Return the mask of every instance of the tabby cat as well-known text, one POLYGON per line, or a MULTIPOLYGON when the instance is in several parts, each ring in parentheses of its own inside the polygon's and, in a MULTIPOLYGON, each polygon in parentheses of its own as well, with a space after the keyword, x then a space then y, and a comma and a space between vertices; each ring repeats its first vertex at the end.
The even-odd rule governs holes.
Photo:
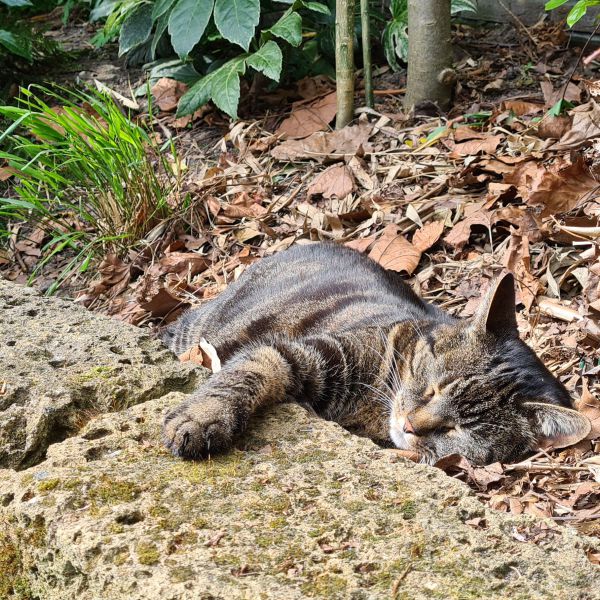
POLYGON ((256 410, 289 400, 309 405, 321 416, 372 439, 417 453, 422 462, 432 463, 443 456, 457 452, 476 464, 515 460, 541 445, 567 446, 586 436, 590 429, 589 419, 572 409, 569 394, 518 336, 515 314, 514 282, 510 273, 497 280, 471 320, 459 320, 417 297, 396 272, 387 271, 357 251, 332 244, 299 245, 255 263, 216 299, 188 312, 165 330, 163 339, 178 356, 204 338, 215 347, 224 366, 197 389, 188 399, 165 416, 163 432, 166 445, 175 455, 193 459, 228 450, 247 426, 256 410))

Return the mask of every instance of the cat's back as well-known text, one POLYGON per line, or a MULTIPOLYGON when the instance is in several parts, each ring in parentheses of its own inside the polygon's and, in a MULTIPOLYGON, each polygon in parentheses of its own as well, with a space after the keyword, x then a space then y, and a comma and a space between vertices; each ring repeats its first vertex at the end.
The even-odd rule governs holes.
POLYGON ((178 355, 204 337, 214 345, 223 359, 244 343, 275 334, 298 336, 357 329, 371 325, 386 326, 402 320, 423 318, 436 313, 434 308, 424 303, 402 280, 399 274, 386 270, 357 251, 330 243, 297 246, 258 261, 218 297, 202 306, 189 311, 173 325, 168 328, 163 339, 178 355))

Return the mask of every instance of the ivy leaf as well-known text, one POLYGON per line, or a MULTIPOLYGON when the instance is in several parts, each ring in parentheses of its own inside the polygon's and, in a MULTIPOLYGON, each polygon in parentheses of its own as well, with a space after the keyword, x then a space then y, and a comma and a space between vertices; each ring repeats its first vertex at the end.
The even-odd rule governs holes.
POLYGON ((215 0, 214 20, 217 28, 224 38, 239 45, 247 51, 251 40, 254 35, 255 29, 259 22, 260 14, 260 0, 215 0))
POLYGON ((244 54, 229 61, 194 84, 180 99, 177 113, 178 117, 193 113, 196 109, 212 100, 216 106, 233 118, 237 120, 237 110, 240 94, 240 75, 244 73, 246 67, 245 63, 248 55, 244 54))
POLYGON ((142 4, 128 15, 122 25, 119 40, 119 57, 146 41, 150 35, 153 23, 151 12, 151 7, 147 4, 142 4))
POLYGON ((171 42, 176 53, 181 57, 186 57, 200 40, 205 30, 211 16, 214 4, 214 0, 178 0, 169 17, 168 30, 171 37, 171 42))
POLYGON ((284 40, 296 47, 300 45, 302 41, 302 19, 298 13, 291 11, 292 12, 287 12, 269 29, 265 31, 271 33, 271 34, 284 40))
POLYGON ((279 81, 282 65, 283 58, 281 49, 276 42, 270 40, 263 45, 257 52, 249 56, 246 61, 247 65, 261 72, 274 81, 279 81))
POLYGON ((24 58, 32 63, 31 44, 31 38, 24 36, 18 36, 9 31, 3 30, 0 29, 0 44, 12 53, 24 58))

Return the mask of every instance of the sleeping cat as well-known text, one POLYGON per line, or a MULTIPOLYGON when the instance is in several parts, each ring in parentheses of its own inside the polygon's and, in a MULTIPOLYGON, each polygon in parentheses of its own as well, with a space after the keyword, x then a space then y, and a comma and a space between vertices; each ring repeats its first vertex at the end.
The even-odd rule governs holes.
POLYGON ((255 263, 217 298, 187 313, 166 329, 163 339, 178 356, 204 338, 215 347, 223 365, 184 402, 166 415, 163 428, 165 444, 175 455, 193 459, 228 450, 258 409, 289 400, 309 405, 321 416, 382 443, 416 452, 422 462, 433 463, 444 455, 458 453, 477 464, 515 460, 541 445, 566 446, 583 438, 591 431, 588 419, 571 408, 569 394, 518 336, 515 314, 514 282, 510 273, 496 281, 471 320, 458 320, 417 297, 396 272, 387 271, 357 251, 332 244, 300 245, 255 263))

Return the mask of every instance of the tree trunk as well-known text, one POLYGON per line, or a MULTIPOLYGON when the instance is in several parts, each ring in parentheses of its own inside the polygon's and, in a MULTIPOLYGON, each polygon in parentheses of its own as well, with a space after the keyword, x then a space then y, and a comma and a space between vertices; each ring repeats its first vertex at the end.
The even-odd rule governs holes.
POLYGON ((347 125, 353 118, 354 106, 354 70, 353 47, 354 21, 354 0, 336 0, 336 74, 337 108, 336 128, 340 129, 347 125))
POLYGON ((374 104, 373 88, 372 83, 372 67, 371 56, 370 31, 369 0, 360 0, 361 16, 362 44, 363 68, 363 75, 365 90, 365 102, 367 107, 373 108, 374 104))
POLYGON ((409 30, 408 75, 405 108, 411 110, 418 102, 427 101, 436 102, 441 109, 446 109, 450 102, 452 87, 455 80, 455 74, 452 67, 451 22, 451 0, 408 0, 408 26, 409 30))

